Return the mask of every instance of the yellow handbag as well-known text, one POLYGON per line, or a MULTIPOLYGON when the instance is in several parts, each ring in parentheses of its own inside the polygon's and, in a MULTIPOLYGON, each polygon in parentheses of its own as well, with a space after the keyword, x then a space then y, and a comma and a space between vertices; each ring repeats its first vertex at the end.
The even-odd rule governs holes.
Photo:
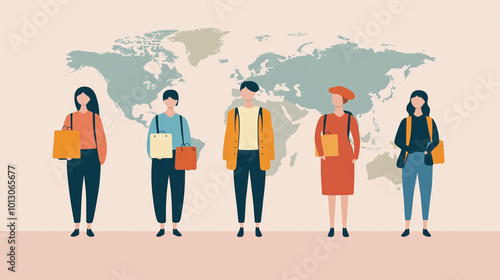
MULTIPOLYGON (((321 136, 321 142, 323 149, 324 156, 329 157, 338 156, 339 154, 338 141, 338 135, 336 134, 330 134, 330 132, 326 131, 325 131, 327 116, 325 113, 324 117, 323 128, 323 133, 321 136)), ((321 156, 318 154, 317 146, 315 149, 315 153, 316 157, 317 157, 321 156)))
POLYGON ((80 138, 79 131, 74 131, 72 128, 72 114, 70 115, 71 121, 71 127, 64 126, 61 130, 56 130, 54 133, 53 158, 64 159, 70 158, 75 159, 79 159, 81 155, 80 154, 80 138))
MULTIPOLYGON (((431 152, 434 165, 435 164, 441 164, 445 162, 444 147, 444 141, 440 140, 437 146, 431 152)), ((432 141, 433 127, 433 123, 432 118, 426 116, 427 120, 428 127, 431 143, 432 141)))

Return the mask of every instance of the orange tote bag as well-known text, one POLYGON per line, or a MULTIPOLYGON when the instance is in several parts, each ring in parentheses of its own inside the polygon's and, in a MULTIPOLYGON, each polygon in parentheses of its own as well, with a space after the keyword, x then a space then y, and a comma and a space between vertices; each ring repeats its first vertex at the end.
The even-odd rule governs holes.
POLYGON ((79 131, 74 131, 72 128, 73 120, 72 115, 70 115, 71 121, 71 127, 63 127, 62 130, 56 130, 54 133, 53 154, 53 158, 64 159, 71 158, 75 159, 79 159, 81 155, 80 154, 80 138, 79 131))
POLYGON ((175 154, 175 170, 195 170, 197 167, 197 148, 189 146, 189 144, 185 144, 184 140, 182 116, 180 116, 180 120, 181 134, 183 143, 181 147, 177 147, 175 154))

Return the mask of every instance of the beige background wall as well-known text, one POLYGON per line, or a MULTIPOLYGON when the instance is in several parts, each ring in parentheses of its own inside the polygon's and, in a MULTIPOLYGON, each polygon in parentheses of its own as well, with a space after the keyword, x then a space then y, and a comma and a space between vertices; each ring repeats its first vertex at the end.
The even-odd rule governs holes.
MULTIPOLYGON (((203 27, 214 27, 230 31, 233 36, 276 35, 299 32, 309 32, 319 44, 333 42, 336 35, 352 38, 356 36, 356 28, 364 28, 373 18, 371 13, 386 9, 388 1, 250 1, 230 1, 234 6, 220 18, 213 6, 217 1, 68 1, 16 54, 7 38, 9 32, 20 32, 24 17, 31 18, 42 9, 35 1, 2 2, 1 51, 0 115, 2 135, 0 139, 2 169, 9 163, 17 164, 19 172, 18 214, 20 230, 71 230, 72 223, 65 171, 57 161, 51 158, 53 130, 59 129, 67 113, 74 109, 72 97, 75 89, 84 83, 97 91, 110 143, 108 159, 103 169, 100 194, 94 227, 103 230, 155 230, 157 226, 154 217, 149 181, 150 162, 145 153, 145 128, 123 117, 106 93, 106 81, 94 69, 86 69, 72 74, 65 64, 66 54, 74 49, 101 52, 110 50, 115 39, 161 29, 187 30, 203 27)), ((409 93, 418 87, 424 89, 431 95, 433 115, 446 142, 447 164, 435 168, 430 227, 435 230, 467 231, 472 230, 500 230, 500 190, 497 179, 500 151, 496 144, 500 136, 497 115, 500 99, 500 81, 497 3, 493 1, 458 3, 454 1, 400 1, 402 9, 379 34, 371 38, 368 47, 379 49, 381 44, 391 44, 394 49, 405 52, 423 52, 437 58, 436 62, 424 65, 415 70, 405 82, 397 86, 394 97, 378 114, 380 129, 387 135, 394 135, 409 93), (475 108, 471 102, 481 77, 496 81, 490 95, 481 99, 475 108), (445 113, 459 105, 465 105, 471 108, 459 125, 445 118, 445 113)), ((320 195, 317 159, 303 147, 320 114, 312 112, 304 119, 296 137, 290 139, 289 148, 299 151, 294 169, 284 166, 274 177, 268 177, 263 226, 266 230, 322 230, 328 227, 327 199, 320 195), (282 185, 283 174, 296 174, 295 185, 282 185)), ((369 181, 368 185, 358 185, 350 205, 350 228, 354 230, 400 230, 403 222, 402 193, 391 188, 383 179, 369 181)), ((179 85, 178 89, 188 91, 178 112, 187 114, 187 108, 196 109, 201 113, 189 112, 191 129, 199 135, 223 134, 224 111, 229 104, 218 101, 217 95, 231 95, 231 85, 215 82, 210 90, 198 85, 179 85), (209 109, 215 113, 208 118, 202 111, 209 109)), ((190 215, 185 210, 182 228, 188 230, 232 230, 236 228, 236 210, 231 180, 208 204, 190 215)), ((222 139, 206 140, 199 170, 188 174, 189 189, 186 195, 186 206, 195 206, 195 192, 212 180, 211 173, 231 179, 221 158, 222 139)), ((209 83, 213 77, 230 73, 211 73, 211 64, 201 65, 192 78, 209 83)), ((232 58, 254 52, 243 44, 236 49, 221 49, 232 58)), ((367 181, 364 165, 357 165, 358 182, 367 181)), ((0 188, 0 205, 5 208, 6 186, 0 188)), ((420 225, 419 203, 415 203, 415 222, 420 225)), ((1 210, 0 219, 4 220, 6 211, 1 210)))

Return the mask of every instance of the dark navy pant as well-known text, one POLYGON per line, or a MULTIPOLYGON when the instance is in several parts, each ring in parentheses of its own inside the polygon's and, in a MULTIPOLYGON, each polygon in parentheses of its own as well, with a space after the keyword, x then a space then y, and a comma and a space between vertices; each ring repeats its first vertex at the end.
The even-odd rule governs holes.
POLYGON ((172 222, 177 223, 180 221, 182 212, 185 189, 185 170, 175 170, 175 151, 174 149, 172 158, 160 159, 152 159, 152 172, 151 176, 152 180, 152 190, 154 207, 156 218, 159 223, 166 223, 166 210, 167 188, 168 182, 170 178, 172 209, 172 222))
POLYGON ((81 205, 83 186, 83 182, 85 179, 86 203, 86 219, 87 223, 93 223, 99 189, 101 165, 100 163, 97 149, 81 149, 81 157, 78 159, 72 159, 67 161, 67 170, 69 190, 74 223, 80 223, 81 215, 81 205))
POLYGON ((247 194, 248 180, 250 174, 254 211, 255 224, 261 222, 263 204, 266 172, 265 170, 261 170, 260 166, 258 150, 239 150, 237 157, 237 165, 234 171, 234 180, 238 217, 238 223, 244 223, 245 219, 246 197, 247 194))

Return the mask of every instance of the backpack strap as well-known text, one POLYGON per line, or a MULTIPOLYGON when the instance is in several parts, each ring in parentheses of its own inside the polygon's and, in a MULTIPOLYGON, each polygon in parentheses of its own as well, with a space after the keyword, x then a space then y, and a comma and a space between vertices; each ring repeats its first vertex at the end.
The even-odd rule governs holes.
POLYGON ((406 146, 408 146, 410 142, 411 134, 412 123, 412 119, 410 115, 409 117, 406 118, 406 146))
POLYGON ((159 126, 158 119, 158 115, 156 115, 155 118, 156 126, 156 130, 158 134, 159 132, 159 126))
POLYGON ((73 130, 73 113, 71 113, 70 116, 71 130, 73 130))
POLYGON ((234 127, 234 128, 236 132, 236 120, 238 117, 238 122, 239 120, 239 111, 237 106, 235 109, 234 127))
POLYGON ((93 111, 93 126, 94 138, 96 146, 96 150, 97 148, 97 141, 96 137, 95 122, 95 115, 96 115, 93 111))
POLYGON ((324 114, 323 129, 323 135, 325 135, 325 131, 327 119, 327 114, 324 114))
POLYGON ((433 121, 431 117, 427 116, 426 117, 428 128, 429 133, 430 137, 430 141, 432 142, 433 128, 433 121))
MULTIPOLYGON (((350 130, 350 124, 352 113, 348 111, 344 111, 347 115, 348 113, 348 118, 347 133, 347 137, 349 140, 350 130)), ((327 114, 324 115, 323 128, 323 135, 325 135, 325 131, 327 119, 327 114)))
POLYGON ((258 119, 262 120, 261 121, 261 132, 263 129, 263 115, 262 111, 263 111, 262 107, 259 108, 258 119))
POLYGON ((346 111, 344 112, 348 114, 348 118, 347 133, 347 137, 349 140, 350 132, 350 124, 352 113, 348 111, 346 111))
MULTIPOLYGON (((411 116, 410 116, 406 118, 406 146, 409 146, 410 141, 411 137, 411 134, 412 120, 411 116)), ((405 153, 405 163, 408 155, 408 153, 406 150, 405 153)))
POLYGON ((181 132, 182 142, 182 146, 186 145, 185 144, 184 140, 183 127, 183 123, 182 119, 183 119, 182 115, 179 115, 180 119, 180 126, 181 132))

